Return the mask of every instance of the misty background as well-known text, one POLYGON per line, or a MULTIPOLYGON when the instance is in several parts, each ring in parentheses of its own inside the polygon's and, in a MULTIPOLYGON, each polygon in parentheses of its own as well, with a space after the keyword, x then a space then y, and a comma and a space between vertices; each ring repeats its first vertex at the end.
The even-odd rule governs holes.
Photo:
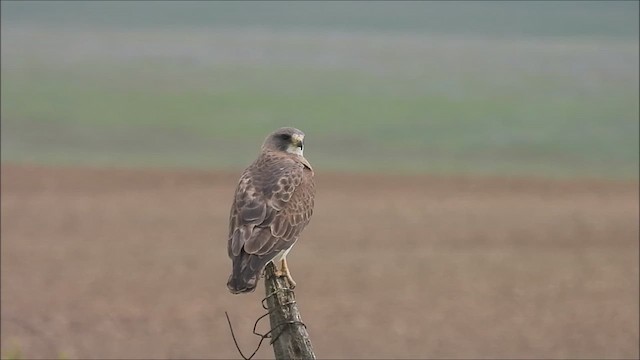
POLYGON ((343 171, 521 175, 554 177, 638 178, 638 2, 346 2, 63 2, 2 2, 2 161, 29 163, 240 169, 252 160, 265 134, 280 126, 294 125, 307 133, 307 156, 320 169, 343 171))
MULTIPOLYGON (((259 340, 252 332, 255 320, 264 314, 262 283, 255 293, 234 297, 226 287, 231 265, 227 252, 229 208, 240 173, 255 158, 265 136, 280 126, 293 126, 305 131, 305 156, 314 167, 317 192, 313 218, 287 259, 296 284, 296 299, 319 359, 415 358, 486 359, 639 359, 638 177, 639 165, 639 1, 178 1, 2 1, 1 5, 1 279, 0 356, 4 359, 172 358, 239 358, 224 315, 229 311, 240 347, 249 354, 259 340)), ((266 340, 256 358, 273 358, 266 340)), ((263 321, 257 331, 269 331, 263 321)))

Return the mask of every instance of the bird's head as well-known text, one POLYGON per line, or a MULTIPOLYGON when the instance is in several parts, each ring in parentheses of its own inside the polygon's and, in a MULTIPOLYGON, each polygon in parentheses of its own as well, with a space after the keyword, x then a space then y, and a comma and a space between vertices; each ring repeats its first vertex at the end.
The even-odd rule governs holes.
POLYGON ((305 134, 301 131, 295 128, 289 127, 283 127, 268 135, 263 144, 262 148, 266 150, 271 150, 282 151, 298 155, 303 156, 305 134))

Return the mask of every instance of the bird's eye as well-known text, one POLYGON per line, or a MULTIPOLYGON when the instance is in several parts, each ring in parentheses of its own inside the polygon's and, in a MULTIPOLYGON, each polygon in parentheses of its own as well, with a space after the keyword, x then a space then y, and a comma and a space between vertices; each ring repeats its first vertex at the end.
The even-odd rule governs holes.
POLYGON ((291 139, 291 135, 287 134, 282 134, 281 137, 283 140, 289 140, 291 139))

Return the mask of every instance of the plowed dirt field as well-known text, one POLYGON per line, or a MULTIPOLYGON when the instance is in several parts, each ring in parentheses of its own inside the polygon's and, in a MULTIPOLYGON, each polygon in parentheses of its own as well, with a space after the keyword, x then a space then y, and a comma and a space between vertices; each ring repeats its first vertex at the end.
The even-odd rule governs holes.
MULTIPOLYGON (((638 358, 638 182, 589 181, 326 174, 317 168, 316 214, 289 258, 298 304, 319 358, 638 358)), ((244 353, 250 353, 259 339, 250 333, 255 319, 264 313, 259 303, 265 293, 262 284, 253 294, 232 296, 225 287, 231 264, 225 253, 229 206, 239 173, 49 167, 2 164, 1 340, 3 356, 19 350, 24 358, 238 358, 223 312, 228 310, 244 353)), ((257 358, 273 358, 272 350, 265 342, 257 358)))

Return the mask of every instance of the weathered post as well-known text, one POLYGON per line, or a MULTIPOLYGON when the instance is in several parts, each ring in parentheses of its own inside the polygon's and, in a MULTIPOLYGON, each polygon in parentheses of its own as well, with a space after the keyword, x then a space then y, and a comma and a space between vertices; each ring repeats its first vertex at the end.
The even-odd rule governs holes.
POLYGON ((275 266, 270 262, 265 269, 265 285, 267 306, 270 312, 269 316, 273 349, 276 360, 293 359, 316 359, 307 330, 301 319, 295 299, 295 294, 290 290, 285 278, 275 276, 275 266))

